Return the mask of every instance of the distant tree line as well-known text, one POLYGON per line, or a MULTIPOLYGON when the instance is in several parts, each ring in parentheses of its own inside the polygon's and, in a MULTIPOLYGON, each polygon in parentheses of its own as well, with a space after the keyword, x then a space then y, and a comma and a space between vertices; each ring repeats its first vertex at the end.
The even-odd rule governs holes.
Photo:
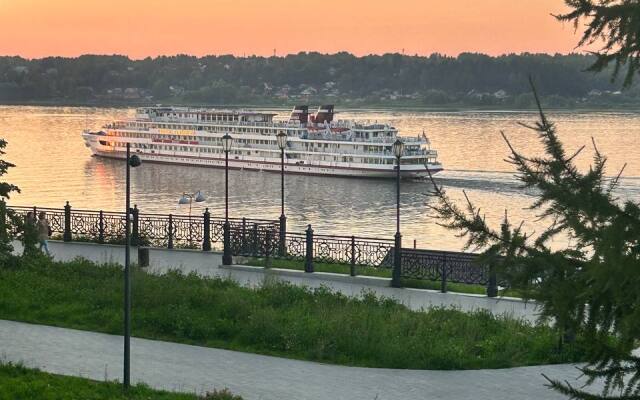
POLYGON ((119 55, 108 56, 86 55, 75 58, 50 57, 30 60, 19 57, 0 57, 0 103, 56 102, 96 104, 105 103, 137 104, 142 103, 203 104, 290 104, 304 102, 330 102, 345 106, 365 104, 435 106, 467 105, 476 106, 502 106, 525 108, 535 106, 527 83, 529 75, 534 78, 547 106, 559 107, 637 104, 640 94, 640 85, 635 84, 623 89, 619 83, 611 82, 607 75, 585 72, 596 60, 595 56, 574 54, 566 55, 526 54, 493 57, 481 54, 463 53, 456 57, 434 54, 425 57, 390 54, 359 57, 346 53, 327 55, 316 53, 301 53, 282 57, 236 57, 231 55, 198 57, 184 55, 133 60, 119 55))

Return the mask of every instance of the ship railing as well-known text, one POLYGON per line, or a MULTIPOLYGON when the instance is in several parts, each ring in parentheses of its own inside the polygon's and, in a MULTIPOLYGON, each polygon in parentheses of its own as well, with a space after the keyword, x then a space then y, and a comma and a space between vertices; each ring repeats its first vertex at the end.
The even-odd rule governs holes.
MULTIPOLYGON (((306 139, 314 140, 344 142, 365 143, 369 143, 373 145, 378 144, 392 144, 398 137, 384 137, 362 138, 346 135, 330 133, 323 134, 321 133, 306 133, 306 139)), ((416 143, 421 144, 427 144, 423 139, 417 138, 400 137, 403 142, 412 144, 416 143)))
MULTIPOLYGON (((318 148, 291 148, 286 151, 288 152, 311 153, 315 154, 334 155, 368 156, 382 156, 387 157, 391 156, 395 157, 394 153, 391 150, 382 152, 378 151, 362 151, 318 148)), ((403 153, 403 157, 417 156, 434 157, 438 156, 436 151, 423 151, 420 150, 416 151, 406 151, 403 153)), ((274 147, 269 148, 274 150, 274 147)), ((263 149, 268 151, 268 148, 263 149)))
POLYGON ((415 144, 413 143, 419 144, 426 143, 425 139, 420 138, 400 136, 395 137, 369 138, 354 138, 353 141, 360 143, 374 143, 372 144, 378 143, 391 144, 399 138, 405 143, 415 144))

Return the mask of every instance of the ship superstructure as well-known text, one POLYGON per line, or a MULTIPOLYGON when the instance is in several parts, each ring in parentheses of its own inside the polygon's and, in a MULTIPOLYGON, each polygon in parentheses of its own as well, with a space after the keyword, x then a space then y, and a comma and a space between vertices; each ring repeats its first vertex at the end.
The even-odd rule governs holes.
POLYGON ((283 132, 288 138, 285 154, 285 172, 302 174, 386 178, 395 177, 395 157, 392 150, 393 142, 399 137, 405 144, 405 150, 401 160, 401 177, 426 177, 428 168, 433 174, 443 169, 437 158, 437 152, 430 148, 430 143, 424 134, 414 137, 399 136, 395 128, 386 124, 334 120, 334 106, 322 105, 314 115, 310 115, 308 106, 295 106, 287 120, 277 122, 275 113, 241 110, 226 110, 172 107, 146 107, 137 109, 134 118, 110 123, 97 132, 85 131, 82 137, 95 155, 116 158, 126 158, 126 144, 130 142, 131 150, 145 161, 216 167, 225 167, 221 137, 228 133, 233 137, 233 146, 229 154, 229 168, 269 171, 280 171, 281 151, 277 145, 276 135, 283 132))

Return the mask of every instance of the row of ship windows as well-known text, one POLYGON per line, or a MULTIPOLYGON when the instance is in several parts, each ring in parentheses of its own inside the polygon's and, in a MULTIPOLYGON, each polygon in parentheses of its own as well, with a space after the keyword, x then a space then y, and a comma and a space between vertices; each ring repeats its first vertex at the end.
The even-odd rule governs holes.
POLYGON ((189 118, 210 121, 238 121, 240 117, 239 115, 229 114, 205 114, 183 113, 162 113, 158 115, 161 117, 185 118, 189 118), (198 114, 201 117, 197 118, 198 114))
MULTIPOLYGON (((146 144, 132 143, 131 147, 135 149, 174 151, 201 153, 222 154, 223 152, 221 148, 201 147, 167 145, 150 145, 146 144)), ((370 164, 384 164, 393 165, 396 160, 387 158, 387 159, 364 157, 342 156, 328 156, 324 155, 315 157, 320 161, 331 161, 352 162, 370 164)), ((258 156, 270 158, 273 157, 273 153, 250 150, 232 150, 229 154, 236 155, 258 156)), ((125 148, 126 143, 122 142, 114 142, 100 141, 100 145, 119 147, 125 148)), ((402 160, 402 164, 420 164, 425 162, 421 159, 419 160, 402 160)), ((300 154, 287 153, 287 159, 302 159, 300 154)), ((306 159, 310 155, 305 155, 306 159)))
POLYGON ((151 129, 165 129, 172 130, 195 131, 222 132, 227 133, 231 128, 233 134, 235 132, 246 133, 257 133, 267 135, 274 135, 281 132, 286 132, 286 130, 274 128, 266 128, 250 126, 248 127, 238 127, 218 126, 201 126, 173 124, 151 123, 146 123, 130 122, 128 123, 117 123, 112 126, 117 128, 128 129, 142 129, 146 130, 151 129))
MULTIPOLYGON (((128 123, 116 123, 112 127, 127 129, 162 129, 188 131, 202 131, 233 134, 238 133, 252 133, 264 135, 275 135, 281 132, 287 133, 287 130, 269 127, 263 127, 249 126, 245 127, 233 126, 208 126, 154 123, 148 123, 130 122, 128 123)), ((359 139, 382 138, 391 138, 394 134, 392 131, 366 132, 355 131, 355 138, 359 139)), ((316 132, 322 134, 322 132, 316 132)))
MULTIPOLYGON (((378 152, 391 151, 391 146, 367 145, 329 143, 313 142, 303 142, 305 149, 312 148, 320 148, 327 149, 331 148, 336 149, 350 147, 354 150, 360 150, 361 145, 364 152, 378 152)), ((171 140, 183 140, 190 141, 207 142, 220 145, 222 139, 209 137, 193 136, 171 135, 164 135, 160 138, 171 140)), ((265 145, 276 146, 276 140, 246 139, 237 138, 233 140, 240 144, 265 145)), ((159 140, 160 137, 139 133, 125 134, 119 132, 115 132, 110 136, 123 137, 148 138, 159 140)), ((407 151, 418 150, 420 146, 407 146, 407 151)))
MULTIPOLYGON (((117 132, 111 132, 110 137, 119 137, 136 138, 158 140, 166 139, 167 140, 208 142, 216 144, 221 144, 221 138, 183 135, 164 135, 160 136, 141 133, 124 133, 115 131, 117 132)), ((234 143, 253 144, 276 145, 276 140, 246 139, 234 138, 234 143)))

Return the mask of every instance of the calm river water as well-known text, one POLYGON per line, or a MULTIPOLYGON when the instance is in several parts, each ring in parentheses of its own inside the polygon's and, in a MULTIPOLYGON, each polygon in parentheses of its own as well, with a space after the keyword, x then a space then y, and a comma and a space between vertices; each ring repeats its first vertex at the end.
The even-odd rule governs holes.
MULTIPOLYGON (((124 209, 124 163, 91 156, 80 135, 84 128, 94 129, 112 120, 132 115, 134 110, 107 108, 0 106, 0 136, 9 141, 6 158, 17 165, 6 177, 23 191, 12 197, 10 204, 62 207, 67 200, 76 208, 114 210, 124 209)), ((518 188, 511 166, 503 161, 509 154, 500 134, 503 130, 517 149, 531 155, 539 153, 541 149, 535 133, 520 126, 517 122, 534 122, 537 114, 516 112, 467 112, 350 111, 338 114, 340 118, 355 118, 389 123, 399 128, 403 135, 416 135, 425 130, 445 167, 445 171, 437 175, 438 182, 446 187, 454 198, 461 199, 463 190, 482 208, 489 221, 498 225, 506 208, 514 220, 525 220, 528 228, 539 232, 542 228, 526 208, 534 197, 518 188)), ((309 222, 318 233, 348 234, 391 238, 395 230, 395 181, 322 177, 286 176, 286 208, 291 230, 302 230, 309 222)), ((640 113, 596 112, 584 113, 556 112, 548 114, 556 124, 561 137, 571 151, 588 144, 578 163, 584 168, 589 165, 592 136, 596 141, 600 150, 609 157, 609 175, 615 175, 626 162, 625 176, 618 193, 621 199, 640 200, 640 113)), ((194 208, 194 213, 201 213, 207 206, 214 215, 222 216, 224 208, 224 170, 147 163, 131 172, 133 200, 143 212, 187 213, 188 209, 177 207, 177 201, 183 191, 204 190, 208 200, 194 208)), ((461 248, 462 240, 434 223, 425 206, 431 200, 427 195, 431 184, 427 182, 403 181, 401 190, 402 230, 406 246, 417 240, 418 247, 457 250, 461 248)), ((236 217, 278 218, 280 211, 279 174, 244 171, 230 171, 230 215, 236 217)), ((277 110, 284 116, 289 111, 277 110)))

